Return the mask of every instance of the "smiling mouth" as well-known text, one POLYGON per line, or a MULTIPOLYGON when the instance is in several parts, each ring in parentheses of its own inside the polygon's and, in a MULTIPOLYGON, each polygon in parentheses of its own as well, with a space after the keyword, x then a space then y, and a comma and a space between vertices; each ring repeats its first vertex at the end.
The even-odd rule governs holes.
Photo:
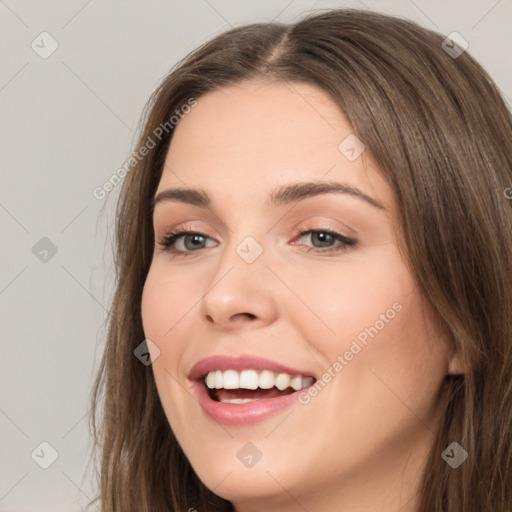
POLYGON ((209 396, 213 401, 231 404, 243 404, 259 400, 282 397, 299 391, 314 384, 315 380, 312 376, 294 375, 283 373, 276 373, 268 370, 258 371, 251 369, 240 371, 232 370, 222 370, 211 371, 204 375, 202 380, 209 396))

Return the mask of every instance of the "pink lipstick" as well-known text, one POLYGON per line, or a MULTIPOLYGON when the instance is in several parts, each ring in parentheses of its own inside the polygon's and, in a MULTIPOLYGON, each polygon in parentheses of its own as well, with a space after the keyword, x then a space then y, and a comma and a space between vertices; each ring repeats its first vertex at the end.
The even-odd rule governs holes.
POLYGON ((234 426, 245 426, 263 421, 285 410, 297 402, 299 392, 315 383, 316 378, 312 372, 294 368, 260 357, 247 355, 231 356, 217 355, 203 359, 196 363, 190 371, 188 377, 192 384, 200 405, 207 416, 219 424, 234 426))

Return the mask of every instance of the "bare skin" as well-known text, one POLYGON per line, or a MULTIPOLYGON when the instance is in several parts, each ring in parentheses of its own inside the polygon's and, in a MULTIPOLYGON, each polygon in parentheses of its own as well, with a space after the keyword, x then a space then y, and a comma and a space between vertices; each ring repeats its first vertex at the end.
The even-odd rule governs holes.
POLYGON ((417 508, 417 487, 442 414, 440 405, 443 380, 448 373, 461 373, 460 362, 431 314, 398 249, 394 194, 366 151, 351 162, 337 147, 353 131, 346 118, 325 92, 309 84, 280 84, 257 80, 223 88, 200 98, 196 107, 177 125, 157 192, 178 187, 201 189, 212 198, 208 209, 175 201, 160 201, 154 209, 155 252, 143 292, 142 315, 145 334, 161 351, 152 366, 158 389, 170 425, 200 479, 217 494, 232 502, 238 512, 278 512, 346 510, 352 512, 414 512, 417 508), (196 400, 187 374, 198 360, 214 354, 251 354, 312 372, 320 381, 326 372, 332 376, 315 395, 264 421, 244 426, 221 426, 206 416, 196 400), (269 206, 270 193, 292 183, 326 181, 350 185, 382 205, 383 209, 349 193, 320 194, 287 204, 269 206), (187 228, 204 236, 194 246, 189 235, 174 241, 175 254, 160 244, 169 231, 187 228), (249 441, 263 454, 258 463, 248 469, 237 457, 238 451, 249 441), (251 264, 244 260, 236 249, 251 236, 263 250, 251 264), (372 325, 373 333, 353 356, 345 355, 372 325), (343 239, 325 237, 325 230, 343 235, 343 239), (307 230, 323 230, 323 237, 313 232, 298 234, 307 230))

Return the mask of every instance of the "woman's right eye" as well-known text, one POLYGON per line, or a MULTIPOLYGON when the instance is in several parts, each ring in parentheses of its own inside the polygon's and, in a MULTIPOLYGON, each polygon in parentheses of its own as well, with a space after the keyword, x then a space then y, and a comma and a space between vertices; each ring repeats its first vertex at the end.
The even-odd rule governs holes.
POLYGON ((210 238, 208 236, 196 231, 185 229, 177 231, 172 231, 165 236, 158 244, 165 250, 176 255, 183 255, 185 256, 199 249, 205 248, 204 241, 210 238), (177 247, 181 245, 181 249, 177 247))

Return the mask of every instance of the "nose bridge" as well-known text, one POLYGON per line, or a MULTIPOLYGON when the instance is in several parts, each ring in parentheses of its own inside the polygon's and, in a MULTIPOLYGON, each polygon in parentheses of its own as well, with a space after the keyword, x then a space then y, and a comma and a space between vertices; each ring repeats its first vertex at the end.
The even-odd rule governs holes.
MULTIPOLYGON (((241 216, 237 219, 231 220, 224 249, 220 258, 219 266, 222 267, 228 266, 248 272, 259 273, 264 269, 268 272, 265 266, 268 261, 268 250, 264 248, 266 244, 268 248, 266 232, 267 227, 263 220, 263 215, 253 215, 249 216, 241 216), (250 221, 250 216, 255 221, 250 221)), ((237 211, 250 211, 250 205, 246 204, 246 208, 240 210, 241 204, 237 211)))
POLYGON ((252 235, 241 235, 231 232, 231 239, 225 247, 218 259, 214 273, 202 301, 202 315, 217 324, 224 324, 241 315, 257 318, 265 322, 270 322, 276 313, 275 295, 271 281, 272 274, 267 267, 268 259, 266 252, 262 244, 252 235))
MULTIPOLYGON (((264 252, 264 248, 262 244, 251 235, 247 235, 244 239, 235 246, 235 251, 242 261, 247 265, 251 265, 255 263, 261 257, 264 252)), ((261 265, 261 259, 260 262, 261 265)))

